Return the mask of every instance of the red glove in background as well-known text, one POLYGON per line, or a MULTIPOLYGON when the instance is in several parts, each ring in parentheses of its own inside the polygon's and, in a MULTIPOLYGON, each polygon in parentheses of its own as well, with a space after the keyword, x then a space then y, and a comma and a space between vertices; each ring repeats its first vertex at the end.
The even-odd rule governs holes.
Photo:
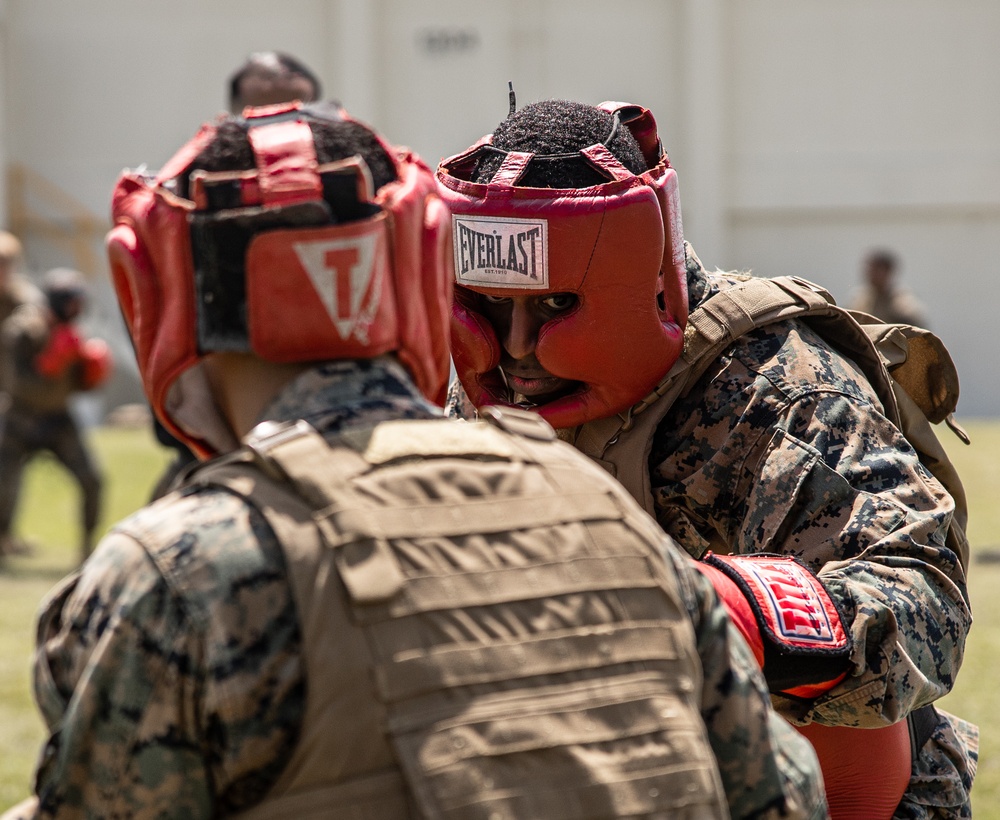
POLYGON ((109 347, 103 340, 94 338, 83 341, 80 351, 80 357, 83 367, 81 379, 83 388, 88 390, 98 386, 107 380, 113 370, 113 359, 109 347))
POLYGON ((57 378, 65 373, 67 369, 79 360, 80 356, 81 340, 73 327, 68 324, 59 324, 52 328, 47 346, 35 357, 35 366, 40 374, 49 378, 57 378))

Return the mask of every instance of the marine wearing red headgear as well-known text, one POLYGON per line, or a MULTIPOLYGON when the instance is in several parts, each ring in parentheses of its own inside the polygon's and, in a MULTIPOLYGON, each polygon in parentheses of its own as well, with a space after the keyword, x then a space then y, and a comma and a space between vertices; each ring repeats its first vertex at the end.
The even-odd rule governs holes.
POLYGON ((350 120, 344 110, 292 103, 245 111, 256 168, 248 171, 191 174, 190 199, 178 196, 176 182, 215 135, 217 124, 206 124, 153 179, 137 172, 124 172, 113 198, 114 227, 107 240, 113 279, 151 406, 169 429, 204 457, 220 450, 204 407, 204 376, 198 364, 207 353, 242 349, 274 363, 369 358, 393 351, 411 373, 418 387, 431 401, 442 402, 450 367, 447 340, 452 278, 447 211, 436 194, 433 173, 415 154, 381 143, 394 164, 397 178, 374 193, 369 170, 360 157, 319 165, 308 120, 350 120), (243 257, 232 258, 234 236, 246 246, 243 257))
POLYGON ((578 297, 576 308, 542 325, 535 350, 539 363, 554 376, 580 383, 578 389, 534 407, 555 427, 569 427, 622 412, 646 396, 681 354, 687 310, 686 272, 676 174, 660 144, 651 112, 636 105, 608 102, 599 106, 629 128, 639 143, 650 169, 638 176, 625 168, 602 143, 582 149, 579 155, 609 178, 605 184, 577 189, 521 188, 517 183, 536 155, 510 151, 488 184, 470 182, 470 176, 484 152, 497 152, 488 135, 467 151, 441 162, 437 176, 441 195, 453 213, 454 255, 457 290, 452 322, 453 354, 458 376, 475 406, 512 402, 498 366, 502 350, 495 330, 477 307, 475 294, 512 298, 532 292, 569 293, 578 297))

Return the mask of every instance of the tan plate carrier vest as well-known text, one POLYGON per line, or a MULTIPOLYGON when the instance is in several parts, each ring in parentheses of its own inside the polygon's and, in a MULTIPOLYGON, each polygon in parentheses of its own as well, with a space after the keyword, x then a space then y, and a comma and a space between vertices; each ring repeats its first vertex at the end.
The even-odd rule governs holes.
MULTIPOLYGON (((746 333, 775 322, 801 318, 861 369, 881 401, 886 417, 900 429, 931 473, 935 476, 955 500, 955 512, 946 542, 968 568, 969 548, 965 530, 968 520, 965 488, 930 424, 944 421, 965 444, 970 439, 952 418, 959 395, 958 374, 944 344, 932 332, 913 326, 882 323, 873 317, 837 306, 830 292, 799 277, 747 278, 744 282, 718 292, 690 314, 686 328, 683 354, 653 392, 626 413, 584 424, 577 430, 574 445, 617 478, 650 514, 655 514, 648 464, 656 428, 677 399, 685 395, 720 355, 746 333)), ((728 552, 727 546, 714 541, 711 548, 718 552, 728 552)))
POLYGON ((513 436, 490 425, 437 420, 388 422, 377 426, 359 450, 329 444, 308 424, 265 424, 249 435, 240 454, 208 464, 192 477, 193 484, 223 486, 262 511, 282 543, 302 632, 307 694, 301 737, 289 763, 265 800, 240 818, 348 818, 358 820, 405 818, 586 818, 632 816, 690 819, 728 817, 718 770, 699 711, 702 674, 693 632, 673 577, 657 554, 663 535, 606 473, 554 440, 553 430, 532 415, 503 412, 500 424, 523 432, 513 436))

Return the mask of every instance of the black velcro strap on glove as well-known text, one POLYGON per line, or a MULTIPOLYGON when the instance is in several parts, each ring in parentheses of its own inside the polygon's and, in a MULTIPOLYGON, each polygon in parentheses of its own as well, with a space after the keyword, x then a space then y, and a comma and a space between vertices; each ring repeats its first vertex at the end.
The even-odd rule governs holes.
POLYGON ((764 675, 772 692, 779 692, 810 684, 821 684, 839 679, 848 668, 852 644, 850 635, 844 628, 841 613, 820 580, 808 568, 792 557, 779 555, 721 556, 709 553, 703 560, 726 574, 746 596, 757 620, 764 646, 764 675))

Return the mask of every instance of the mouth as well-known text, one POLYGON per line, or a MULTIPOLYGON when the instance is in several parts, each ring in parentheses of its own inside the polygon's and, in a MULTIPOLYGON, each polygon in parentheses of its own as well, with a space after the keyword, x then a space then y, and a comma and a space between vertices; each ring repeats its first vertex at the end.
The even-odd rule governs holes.
POLYGON ((503 371, 503 375, 509 388, 513 393, 531 400, 535 403, 542 403, 546 400, 552 400, 568 393, 577 386, 577 382, 550 375, 533 375, 527 374, 517 375, 508 371, 503 371))

